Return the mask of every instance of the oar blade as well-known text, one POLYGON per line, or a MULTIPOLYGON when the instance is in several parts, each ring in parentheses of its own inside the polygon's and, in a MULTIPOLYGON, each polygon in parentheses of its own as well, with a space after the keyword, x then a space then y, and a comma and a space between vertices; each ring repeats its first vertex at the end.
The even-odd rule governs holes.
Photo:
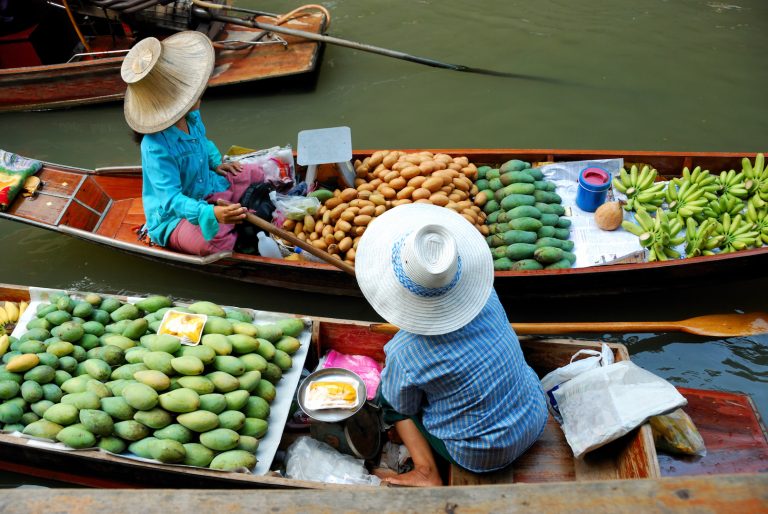
POLYGON ((768 333, 768 313, 754 312, 756 313, 735 314, 726 314, 708 315, 691 318, 680 322, 680 326, 687 332, 698 335, 714 337, 722 337, 726 338, 731 337, 748 336, 768 333))

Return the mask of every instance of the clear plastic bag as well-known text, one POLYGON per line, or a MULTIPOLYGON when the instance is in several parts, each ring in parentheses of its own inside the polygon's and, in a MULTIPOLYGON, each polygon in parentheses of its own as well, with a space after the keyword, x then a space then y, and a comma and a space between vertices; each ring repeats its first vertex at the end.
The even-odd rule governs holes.
POLYGON ((656 416, 649 418, 656 448, 669 453, 700 456, 706 456, 706 448, 702 437, 689 415, 680 408, 668 414, 656 416))
POLYGON ((306 436, 298 438, 287 450, 286 463, 286 476, 293 479, 340 484, 352 484, 378 486, 381 482, 379 478, 368 473, 362 460, 339 452, 327 444, 306 436))
POLYGON ((314 197, 296 196, 285 195, 272 191, 269 195, 270 199, 275 206, 275 210, 272 217, 277 220, 292 219, 290 220, 302 221, 307 214, 314 215, 320 207, 320 203, 318 199, 314 197))

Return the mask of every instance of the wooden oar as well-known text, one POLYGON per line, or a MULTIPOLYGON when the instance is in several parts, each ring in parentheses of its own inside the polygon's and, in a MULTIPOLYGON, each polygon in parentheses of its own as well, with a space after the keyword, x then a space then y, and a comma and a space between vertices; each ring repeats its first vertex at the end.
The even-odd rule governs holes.
MULTIPOLYGON (((525 323, 510 323, 514 330, 519 334, 541 334, 545 335, 587 332, 670 332, 679 331, 697 335, 723 338, 755 335, 768 333, 768 314, 759 312, 742 314, 717 314, 700 316, 678 321, 630 322, 581 322, 525 323)), ((370 330, 377 333, 393 334, 400 330, 395 326, 387 323, 370 325, 370 330)))
POLYGON ((254 19, 246 19, 213 13, 208 10, 214 8, 229 10, 226 5, 211 4, 201 0, 193 0, 194 4, 200 7, 193 11, 196 17, 203 19, 209 19, 268 31, 350 48, 357 50, 395 58, 429 66, 463 72, 552 83, 563 83, 557 79, 525 74, 513 73, 471 67, 459 64, 447 63, 428 58, 416 56, 402 52, 330 36, 259 22, 254 19))
MULTIPOLYGON (((245 217, 247 221, 266 231, 299 247, 311 254, 355 277, 355 271, 353 266, 339 259, 335 258, 328 253, 298 238, 292 233, 277 227, 271 223, 248 211, 245 217)), ((230 205, 230 202, 221 199, 216 201, 218 205, 230 205)))

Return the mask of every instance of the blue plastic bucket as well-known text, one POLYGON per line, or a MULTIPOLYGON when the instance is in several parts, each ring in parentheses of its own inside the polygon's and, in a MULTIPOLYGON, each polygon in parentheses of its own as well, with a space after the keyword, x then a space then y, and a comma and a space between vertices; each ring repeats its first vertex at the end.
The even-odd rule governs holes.
POLYGON ((577 191, 576 202, 577 206, 584 211, 589 212, 593 212, 606 201, 607 191, 611 184, 610 175, 607 171, 602 168, 592 166, 582 170, 579 176, 579 186, 577 191))

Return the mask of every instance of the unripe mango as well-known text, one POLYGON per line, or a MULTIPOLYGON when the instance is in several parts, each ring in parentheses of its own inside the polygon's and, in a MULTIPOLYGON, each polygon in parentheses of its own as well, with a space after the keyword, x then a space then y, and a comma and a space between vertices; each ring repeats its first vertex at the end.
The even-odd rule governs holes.
POLYGON ((144 438, 148 436, 150 432, 146 426, 134 420, 125 420, 114 424, 114 433, 123 439, 130 441, 136 441, 144 438))
POLYGON ((211 469, 231 471, 237 470, 243 468, 250 470, 256 465, 257 460, 254 454, 250 452, 242 450, 232 450, 221 453, 215 457, 209 466, 211 469))
POLYGON ((214 457, 214 452, 201 444, 197 443, 188 443, 183 444, 185 451, 185 456, 183 464, 191 466, 208 467, 214 457))
POLYGON ((183 444, 191 442, 194 436, 192 431, 180 424, 174 423, 154 432, 154 437, 161 439, 171 439, 179 442, 183 444))
POLYGON ((232 430, 224 428, 219 428, 202 433, 200 436, 200 442, 205 446, 216 451, 224 451, 232 449, 236 447, 239 441, 239 434, 232 430))
POLYGON ((99 448, 111 453, 115 454, 119 454, 124 452, 127 446, 125 442, 121 439, 117 437, 111 436, 107 436, 100 439, 98 444, 99 448))
POLYGON ((186 388, 179 388, 163 394, 159 398, 160 405, 165 409, 171 412, 180 413, 186 413, 196 411, 200 405, 200 396, 193 390, 186 388))
POLYGON ((156 391, 147 385, 138 382, 127 385, 123 390, 122 395, 130 406, 138 410, 149 410, 155 407, 158 402, 158 395, 156 391))
POLYGON ((79 449, 94 447, 96 443, 96 437, 81 424, 76 424, 64 428, 57 433, 56 438, 61 442, 72 448, 79 449))
POLYGON ((219 420, 217 415, 208 411, 198 410, 198 411, 177 415, 177 422, 189 429, 196 432, 206 432, 217 427, 219 423, 219 420))
POLYGON ((114 426, 114 423, 110 415, 103 411, 92 409, 82 409, 79 413, 79 419, 81 424, 90 432, 96 435, 103 436, 108 436, 112 434, 114 426))
POLYGON ((27 425, 24 429, 22 433, 33 437, 37 437, 50 440, 55 440, 57 435, 63 428, 62 426, 44 419, 40 419, 27 425))
POLYGON ((173 420, 170 414, 165 410, 156 407, 150 410, 136 412, 133 419, 152 429, 161 429, 170 425, 173 420))

